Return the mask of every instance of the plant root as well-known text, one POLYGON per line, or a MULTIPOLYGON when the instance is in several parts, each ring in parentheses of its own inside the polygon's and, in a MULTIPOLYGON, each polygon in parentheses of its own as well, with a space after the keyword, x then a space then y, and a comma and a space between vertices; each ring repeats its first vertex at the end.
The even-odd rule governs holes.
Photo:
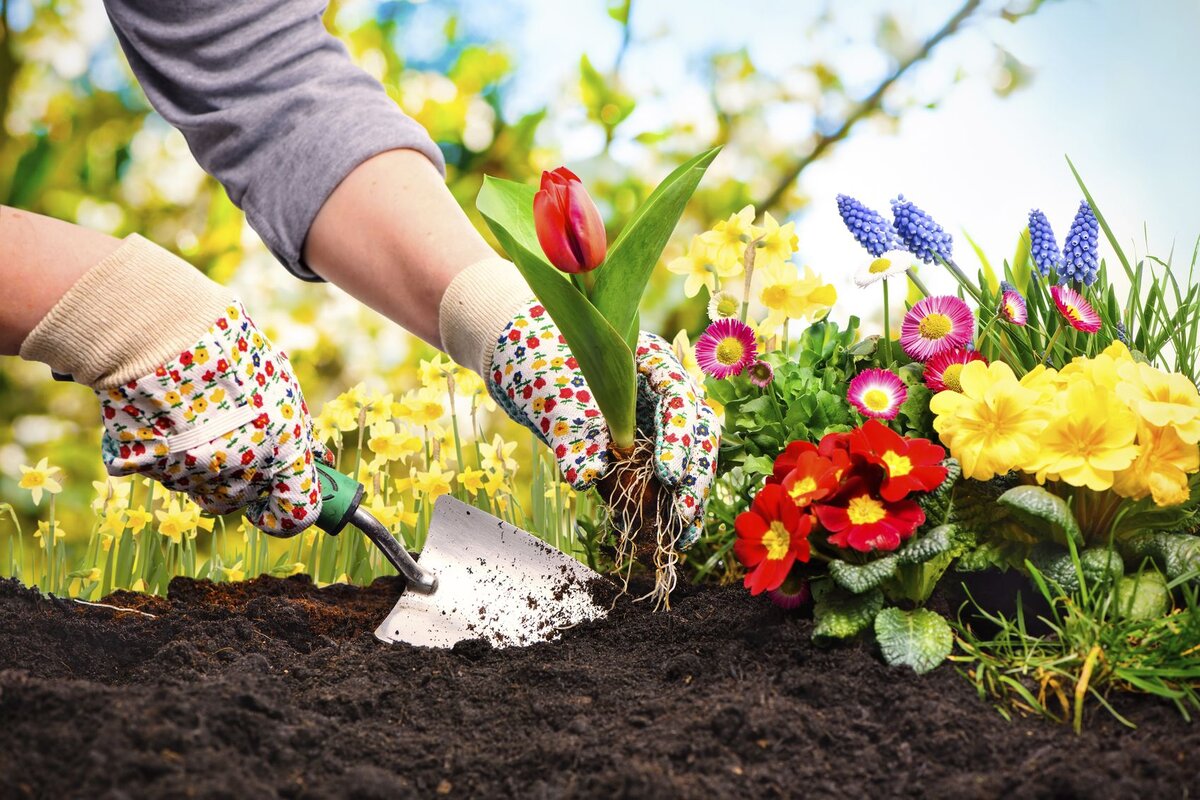
POLYGON ((686 526, 675 508, 673 495, 656 478, 654 463, 654 443, 651 438, 639 435, 632 449, 623 451, 613 447, 610 451, 614 464, 597 486, 607 505, 607 524, 615 535, 615 561, 622 575, 623 591, 627 591, 634 561, 639 561, 654 569, 655 579, 652 591, 636 600, 652 600, 655 610, 669 610, 671 594, 677 585, 679 556, 677 546, 686 526))

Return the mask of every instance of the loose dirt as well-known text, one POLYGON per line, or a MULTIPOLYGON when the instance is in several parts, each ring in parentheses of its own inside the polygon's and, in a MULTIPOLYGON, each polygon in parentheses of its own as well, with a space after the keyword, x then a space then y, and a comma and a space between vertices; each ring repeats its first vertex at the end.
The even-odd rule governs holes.
POLYGON ((0 797, 181 797, 390 798, 416 796, 622 797, 1178 797, 1196 793, 1200 729, 1183 721, 1171 706, 1145 698, 1124 698, 1118 708, 1140 726, 1132 732, 1099 711, 1090 716, 1084 736, 1034 718, 1007 723, 947 665, 923 677, 884 666, 864 644, 825 650, 810 643, 811 620, 782 612, 738 588, 680 587, 667 614, 622 601, 608 619, 570 631, 559 641, 499 652, 480 640, 442 652, 378 643, 371 634, 401 589, 397 580, 380 580, 367 589, 338 586, 319 590, 300 578, 220 585, 176 579, 166 600, 118 593, 105 602, 145 613, 116 612, 43 597, 10 581, 0 583, 0 797))

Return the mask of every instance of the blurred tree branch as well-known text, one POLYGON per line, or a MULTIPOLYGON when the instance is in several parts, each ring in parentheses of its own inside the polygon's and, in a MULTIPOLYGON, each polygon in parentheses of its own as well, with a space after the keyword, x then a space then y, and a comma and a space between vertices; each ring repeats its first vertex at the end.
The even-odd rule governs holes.
POLYGON ((787 191, 805 169, 816 160, 820 159, 829 148, 847 137, 858 123, 880 109, 884 98, 889 89, 916 65, 928 59, 939 44, 959 31, 982 4, 982 0, 968 0, 942 26, 894 69, 868 96, 858 103, 837 129, 830 133, 819 136, 812 148, 785 171, 766 198, 758 206, 760 211, 775 211, 786 195, 787 191))

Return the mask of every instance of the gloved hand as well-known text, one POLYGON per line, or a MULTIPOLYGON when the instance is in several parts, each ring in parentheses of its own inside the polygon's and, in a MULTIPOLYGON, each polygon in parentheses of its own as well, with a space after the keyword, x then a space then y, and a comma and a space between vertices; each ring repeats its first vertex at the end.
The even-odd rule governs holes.
MULTIPOLYGON (((563 477, 576 489, 586 489, 605 474, 609 466, 607 426, 564 338, 540 304, 528 300, 531 293, 512 265, 499 259, 466 269, 454 282, 442 303, 443 341, 452 357, 467 366, 478 364, 493 397, 509 416, 531 430, 553 451, 563 477), (480 320, 495 322, 500 308, 510 315, 499 334, 493 333, 482 356, 473 357, 471 348, 479 346, 476 336, 463 337, 463 329, 478 330, 480 320)), ((702 531, 705 509, 715 474, 720 427, 712 409, 703 402, 691 376, 676 359, 669 344, 659 336, 641 332, 635 358, 639 378, 638 427, 654 435, 656 476, 673 493, 676 507, 687 527, 678 543, 682 548, 692 544, 702 531)))
POLYGON ((110 475, 143 474, 189 496, 207 512, 223 515, 243 507, 250 522, 269 534, 291 536, 307 528, 320 516, 321 500, 314 460, 315 445, 308 410, 285 354, 275 350, 232 295, 168 252, 135 235, 85 275, 66 294, 27 338, 20 353, 92 387, 100 400, 104 428, 103 459, 110 475))

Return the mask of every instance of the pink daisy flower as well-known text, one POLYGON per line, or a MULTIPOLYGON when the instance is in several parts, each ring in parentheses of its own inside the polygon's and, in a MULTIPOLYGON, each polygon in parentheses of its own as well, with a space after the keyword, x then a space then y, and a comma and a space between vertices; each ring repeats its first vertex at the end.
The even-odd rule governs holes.
POLYGON ((1075 290, 1067 286, 1055 285, 1050 288, 1050 292, 1059 311, 1075 329, 1088 333, 1095 333, 1101 329, 1101 318, 1091 305, 1075 290))
POLYGON ((748 376, 751 384, 759 388, 764 388, 770 384, 774 378, 774 370, 771 364, 764 360, 758 360, 748 368, 748 376))
POLYGON ((955 348, 932 358, 925 366, 924 378, 927 385, 932 391, 937 392, 949 390, 961 393, 960 375, 964 366, 973 361, 987 361, 979 352, 965 348, 955 348))
POLYGON ((697 362, 703 372, 721 380, 739 374, 757 361, 757 346, 753 330, 749 325, 734 318, 723 318, 711 323, 697 341, 695 348, 697 362))
POLYGON ((1006 283, 1002 283, 1002 293, 998 312, 1000 318, 1011 324, 1022 326, 1026 325, 1028 321, 1028 314, 1026 302, 1022 295, 1013 287, 1006 283))
POLYGON ((894 419, 908 395, 906 386, 896 374, 887 370, 875 368, 863 371, 852 380, 849 387, 848 399, 862 415, 869 417, 886 420, 894 419))
POLYGON ((905 352, 914 360, 925 362, 939 354, 969 344, 972 340, 974 332, 974 316, 970 308, 962 299, 949 295, 927 297, 915 304, 904 317, 901 329, 900 343, 905 352))

